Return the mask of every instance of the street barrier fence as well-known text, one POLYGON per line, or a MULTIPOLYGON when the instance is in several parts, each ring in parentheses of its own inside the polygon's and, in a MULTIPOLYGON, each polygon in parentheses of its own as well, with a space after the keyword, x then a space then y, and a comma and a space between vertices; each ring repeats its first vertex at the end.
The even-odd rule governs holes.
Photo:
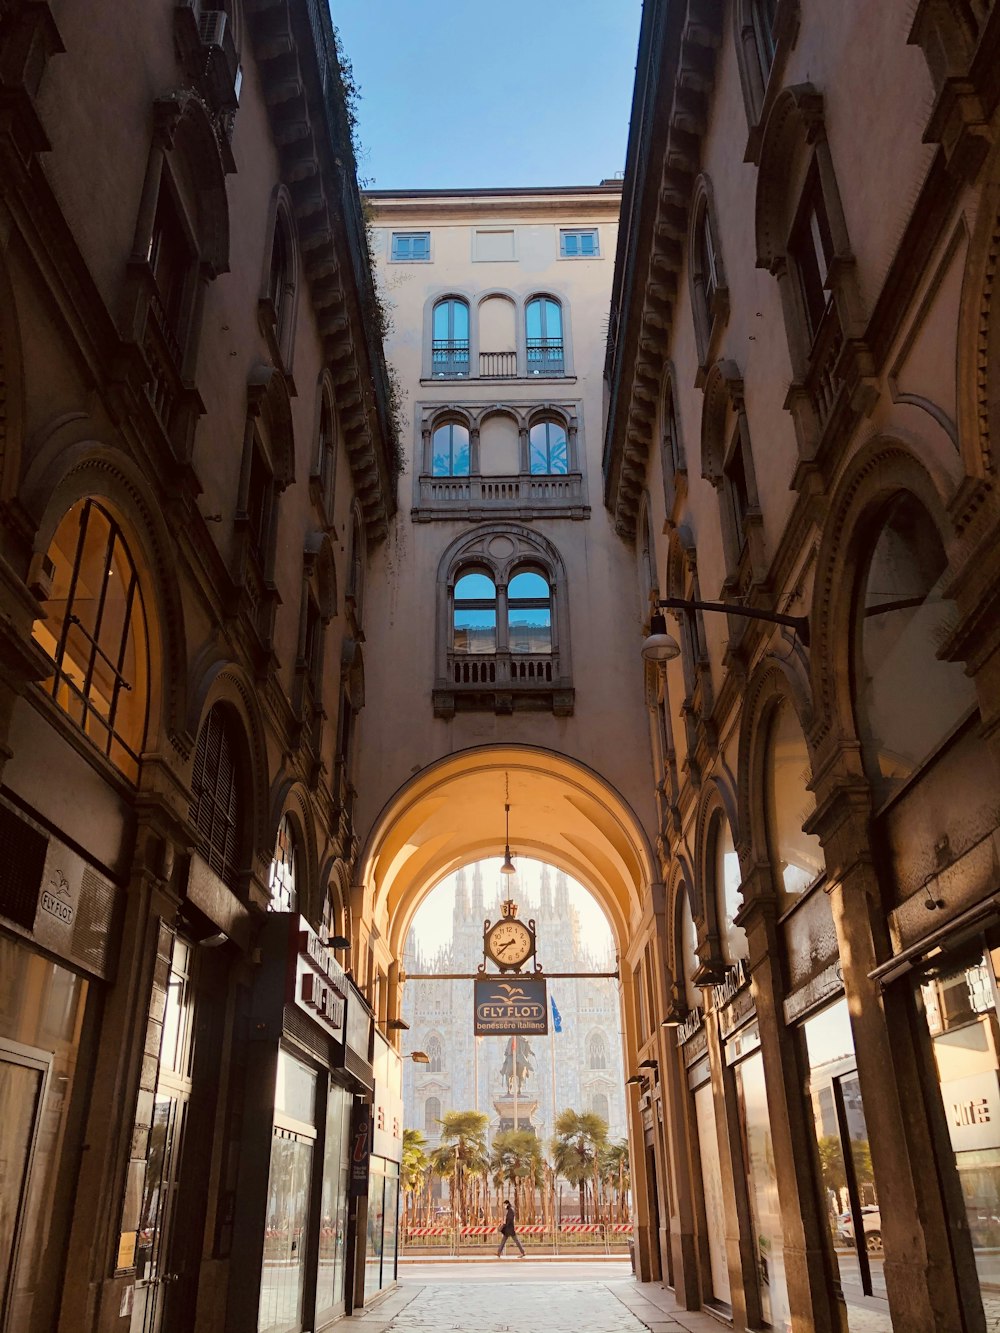
MULTIPOLYGON (((555 1253, 600 1249, 607 1254, 612 1253, 612 1246, 626 1248, 633 1234, 633 1223, 593 1223, 565 1222, 555 1227, 540 1222, 518 1226, 517 1233, 526 1249, 541 1250, 550 1248, 555 1253)), ((499 1246, 499 1224, 446 1225, 409 1226, 402 1231, 403 1249, 410 1248, 426 1252, 458 1255, 463 1248, 474 1253, 488 1246, 494 1239, 499 1246)))

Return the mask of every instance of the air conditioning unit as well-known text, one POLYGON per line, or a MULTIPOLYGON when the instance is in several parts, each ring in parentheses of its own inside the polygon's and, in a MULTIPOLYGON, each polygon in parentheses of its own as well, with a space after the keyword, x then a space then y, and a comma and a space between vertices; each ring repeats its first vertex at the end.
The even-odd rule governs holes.
POLYGON ((207 55, 205 75, 210 98, 219 110, 233 110, 237 109, 242 79, 242 73, 236 48, 229 14, 224 10, 203 10, 199 17, 199 36, 207 55))

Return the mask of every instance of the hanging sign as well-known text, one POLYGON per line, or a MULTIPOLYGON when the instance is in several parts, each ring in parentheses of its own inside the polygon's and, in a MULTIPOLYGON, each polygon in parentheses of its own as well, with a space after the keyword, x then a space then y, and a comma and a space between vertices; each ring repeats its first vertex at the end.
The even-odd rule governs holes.
POLYGON ((548 1035, 547 987, 544 977, 503 977, 476 979, 474 983, 474 1031, 476 1036, 491 1035, 548 1035))
POLYGON ((369 1166, 371 1150, 371 1126, 372 1112, 370 1104, 359 1101, 355 1102, 352 1124, 352 1141, 350 1187, 350 1196, 354 1198, 366 1195, 368 1191, 369 1166))

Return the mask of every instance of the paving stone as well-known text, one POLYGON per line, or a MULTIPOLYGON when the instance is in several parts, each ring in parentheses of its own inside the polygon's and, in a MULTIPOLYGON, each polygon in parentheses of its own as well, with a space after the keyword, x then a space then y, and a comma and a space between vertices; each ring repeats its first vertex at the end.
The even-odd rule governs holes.
MULTIPOLYGON (((384 1333, 420 1333, 456 1330, 460 1333, 646 1333, 655 1326, 656 1333, 679 1333, 677 1325, 667 1320, 658 1308, 650 1305, 650 1324, 638 1319, 608 1286, 602 1282, 570 1283, 514 1283, 480 1282, 421 1287, 403 1308, 373 1311, 384 1333)), ((375 1327, 365 1319, 366 1333, 375 1327)))

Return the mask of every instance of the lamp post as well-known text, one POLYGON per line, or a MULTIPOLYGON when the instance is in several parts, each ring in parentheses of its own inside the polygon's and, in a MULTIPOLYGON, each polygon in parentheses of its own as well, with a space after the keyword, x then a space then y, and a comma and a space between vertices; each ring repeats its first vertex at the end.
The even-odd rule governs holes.
POLYGON ((641 653, 644 660, 654 662, 666 662, 674 659, 680 655, 681 649, 676 639, 668 633, 665 616, 661 614, 661 608, 690 614, 697 610, 728 614, 790 627, 798 636, 804 647, 809 647, 810 637, 808 617, 791 615, 752 608, 729 603, 669 597, 655 601, 656 610, 650 618, 650 634, 643 642, 641 653))

